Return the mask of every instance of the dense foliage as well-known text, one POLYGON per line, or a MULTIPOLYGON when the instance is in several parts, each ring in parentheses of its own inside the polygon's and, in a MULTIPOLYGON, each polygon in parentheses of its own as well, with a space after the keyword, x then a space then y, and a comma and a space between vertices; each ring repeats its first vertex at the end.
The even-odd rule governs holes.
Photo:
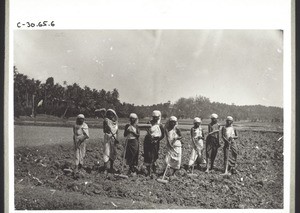
POLYGON ((83 89, 77 84, 68 85, 66 81, 62 85, 55 83, 53 77, 49 77, 44 84, 40 80, 31 79, 26 75, 19 73, 16 67, 14 67, 14 112, 16 117, 23 115, 28 115, 44 114, 53 115, 61 117, 71 117, 81 113, 88 117, 93 117, 95 109, 100 108, 111 108, 115 109, 120 117, 127 117, 132 112, 136 113, 142 118, 149 116, 153 110, 157 109, 161 111, 164 118, 172 114, 180 118, 192 118, 196 116, 204 118, 208 118, 211 113, 218 113, 221 119, 225 118, 227 115, 231 115, 237 120, 267 121, 282 122, 283 118, 283 109, 278 107, 268 107, 260 105, 244 106, 238 106, 233 104, 229 105, 224 103, 212 102, 206 97, 200 96, 189 98, 181 98, 173 104, 169 102, 148 106, 136 106, 133 104, 123 102, 122 104, 119 99, 119 93, 117 89, 111 91, 91 89, 86 85, 83 89))

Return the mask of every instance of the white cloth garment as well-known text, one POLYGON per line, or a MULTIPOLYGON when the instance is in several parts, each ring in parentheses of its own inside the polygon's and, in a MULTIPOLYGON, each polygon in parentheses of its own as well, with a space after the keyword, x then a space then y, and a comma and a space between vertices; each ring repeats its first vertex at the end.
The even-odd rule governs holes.
POLYGON ((203 139, 201 139, 199 138, 203 136, 203 131, 201 127, 196 128, 195 130, 194 126, 191 130, 193 135, 194 143, 192 139, 191 141, 191 145, 193 148, 190 157, 188 165, 190 166, 194 164, 199 156, 200 162, 200 163, 204 163, 203 154, 203 152, 202 154, 204 148, 203 143, 203 139))

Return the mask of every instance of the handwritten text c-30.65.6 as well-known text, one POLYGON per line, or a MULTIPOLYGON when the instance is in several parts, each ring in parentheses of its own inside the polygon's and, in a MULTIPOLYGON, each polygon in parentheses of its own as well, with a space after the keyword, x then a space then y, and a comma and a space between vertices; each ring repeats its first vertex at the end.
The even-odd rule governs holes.
POLYGON ((17 24, 17 28, 35 28, 50 27, 54 27, 55 25, 54 21, 41 21, 39 22, 18 22, 17 24))

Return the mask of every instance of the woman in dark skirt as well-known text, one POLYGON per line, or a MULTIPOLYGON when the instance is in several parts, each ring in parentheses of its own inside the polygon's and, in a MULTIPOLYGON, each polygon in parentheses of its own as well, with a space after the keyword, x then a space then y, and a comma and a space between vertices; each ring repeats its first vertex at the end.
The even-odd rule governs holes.
POLYGON ((211 170, 212 170, 214 166, 214 162, 217 154, 218 148, 220 147, 219 140, 219 131, 220 127, 218 123, 217 122, 218 115, 216 114, 212 114, 211 117, 211 122, 212 123, 208 124, 208 134, 206 140, 206 171, 204 172, 208 173, 210 169, 211 170), (210 164, 209 166, 209 162, 210 160, 210 164))
POLYGON ((127 124, 125 127, 124 133, 124 137, 126 137, 126 152, 125 157, 127 164, 128 166, 129 164, 129 170, 128 172, 129 174, 138 172, 136 167, 138 164, 139 144, 139 139, 140 133, 139 129, 137 125, 138 121, 138 117, 135 113, 131 113, 129 117, 130 121, 130 124, 127 124))
POLYGON ((238 135, 236 131, 233 126, 233 117, 229 116, 228 116, 226 120, 226 124, 222 129, 222 138, 224 142, 224 148, 223 146, 224 156, 224 175, 230 175, 232 172, 233 174, 236 172, 235 168, 237 157, 238 152, 237 148, 236 139, 238 139, 238 135))
POLYGON ((147 123, 152 125, 151 126, 147 131, 147 133, 144 140, 144 163, 147 169, 147 175, 151 175, 152 170, 155 174, 156 173, 156 169, 157 165, 156 166, 156 161, 158 157, 160 142, 164 137, 164 128, 162 124, 160 123, 161 119, 161 112, 157 110, 154 110, 152 114, 152 120, 147 123))

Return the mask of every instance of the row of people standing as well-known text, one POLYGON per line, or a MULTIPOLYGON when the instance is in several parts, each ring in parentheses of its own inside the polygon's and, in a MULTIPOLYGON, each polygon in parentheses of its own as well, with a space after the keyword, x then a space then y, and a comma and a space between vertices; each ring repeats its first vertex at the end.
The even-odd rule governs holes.
MULTIPOLYGON (((180 129, 178 127, 178 122, 175 116, 170 117, 164 127, 161 122, 161 115, 160 111, 156 110, 152 114, 152 118, 148 123, 149 125, 146 129, 147 133, 144 139, 144 152, 143 156, 147 174, 156 173, 157 164, 156 162, 159 156, 160 141, 165 137, 166 139, 166 153, 165 162, 172 170, 172 175, 181 167, 182 147, 181 141, 182 137, 180 129)), ((211 114, 211 122, 208 126, 208 134, 206 138, 206 161, 204 158, 204 145, 203 141, 205 140, 204 133, 201 124, 201 119, 197 117, 194 120, 194 125, 191 129, 191 139, 192 149, 188 165, 190 168, 196 163, 206 163, 206 173, 213 169, 214 163, 220 143, 219 135, 220 127, 217 121, 218 116, 215 114, 211 114)), ((116 158, 116 147, 118 131, 118 116, 114 110, 110 109, 106 111, 106 113, 103 124, 104 138, 104 145, 103 156, 105 171, 107 173, 109 169, 114 173, 114 162, 116 158)), ((126 161, 129 166, 129 173, 133 173, 138 171, 139 148, 140 132, 138 124, 138 117, 135 113, 131 113, 129 117, 130 123, 125 125, 124 132, 126 153, 125 156, 126 161)), ((235 165, 237 157, 237 148, 234 140, 237 139, 237 134, 232 125, 233 119, 230 115, 226 120, 226 125, 222 129, 222 138, 224 142, 224 174, 228 174, 235 165)), ((88 139, 88 127, 83 121, 82 124, 78 123, 74 126, 74 145, 75 143, 75 127, 82 126, 81 132, 83 136, 79 136, 78 138, 82 137, 82 146, 75 146, 76 157, 75 164, 75 169, 80 168, 82 164, 85 153, 85 140, 88 139)), ((79 115, 76 122, 82 119, 83 115, 79 115)))

